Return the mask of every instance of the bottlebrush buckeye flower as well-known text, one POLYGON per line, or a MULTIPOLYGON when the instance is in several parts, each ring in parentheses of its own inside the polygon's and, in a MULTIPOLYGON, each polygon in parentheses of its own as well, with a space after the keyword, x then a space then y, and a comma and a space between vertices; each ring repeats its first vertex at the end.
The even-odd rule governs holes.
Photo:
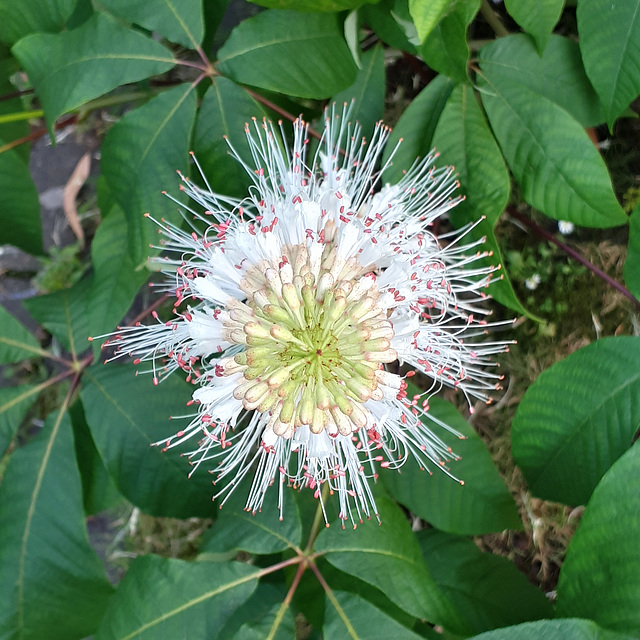
POLYGON ((214 194, 206 181, 204 190, 182 175, 182 190, 205 211, 194 211, 193 233, 158 220, 165 257, 162 262, 175 303, 176 319, 122 329, 109 342, 116 345, 116 356, 133 355, 136 364, 151 361, 154 383, 181 368, 196 387, 192 397, 196 411, 187 427, 158 444, 168 449, 191 439, 198 443, 188 457, 194 469, 206 462, 225 496, 252 470, 256 470, 245 508, 251 512, 261 508, 265 491, 274 483, 311 488, 322 501, 320 488, 326 483, 339 496, 340 518, 354 522, 377 512, 369 484, 378 466, 398 468, 410 457, 443 468, 456 455, 426 424, 448 428, 428 413, 427 400, 408 398, 406 378, 419 371, 434 381, 428 395, 444 385, 458 387, 467 398, 489 401, 488 393, 499 386, 500 376, 488 370, 491 355, 507 350, 506 342, 478 342, 474 338, 487 332, 486 312, 480 303, 495 268, 480 265, 482 240, 463 242, 472 225, 438 238, 429 230, 435 221, 462 200, 451 195, 459 185, 452 167, 433 167, 437 153, 415 162, 398 184, 374 189, 381 174, 378 164, 390 130, 379 123, 368 146, 361 138, 359 126, 349 124, 347 108, 341 114, 332 109, 326 115, 323 137, 310 163, 307 158, 308 126, 299 119, 294 124, 292 148, 288 148, 281 123, 279 132, 269 121, 245 126, 254 165, 248 166, 230 144, 231 153, 254 181, 245 200, 214 194), (414 368, 403 376, 399 370, 403 363, 414 368))

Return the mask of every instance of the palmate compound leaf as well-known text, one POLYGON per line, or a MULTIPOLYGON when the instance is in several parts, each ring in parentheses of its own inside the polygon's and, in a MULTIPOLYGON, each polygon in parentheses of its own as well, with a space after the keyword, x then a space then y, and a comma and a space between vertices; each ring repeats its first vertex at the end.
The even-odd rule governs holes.
POLYGON ((32 334, 13 316, 0 305, 0 325, 1 329, 0 338, 0 364, 16 362, 30 358, 40 356, 43 352, 38 342, 32 334))
POLYGON ((354 594, 340 591, 333 591, 333 599, 329 597, 326 599, 325 612, 325 622, 323 628, 324 638, 350 638, 356 640, 376 640, 382 638, 396 638, 400 640, 419 640, 421 637, 367 601, 354 594))
POLYGON ((57 34, 38 33, 27 36, 15 44, 12 51, 24 67, 43 106, 48 127, 51 129, 59 116, 123 84, 137 81, 169 70, 175 63, 172 53, 158 43, 136 31, 121 26, 114 18, 102 13, 96 13, 77 29, 57 34))
MULTIPOLYGON (((503 264, 501 253, 494 231, 498 220, 508 203, 510 194, 510 178, 500 151, 482 113, 472 87, 466 84, 457 86, 450 95, 434 131, 433 144, 440 155, 439 163, 454 165, 461 184, 460 191, 466 198, 449 213, 452 224, 458 228, 473 222, 480 221, 469 234, 474 238, 487 238, 481 249, 492 254, 475 264, 490 266, 503 264)), ((518 300, 505 269, 501 269, 494 277, 486 292, 516 312, 531 316, 518 300)))
MULTIPOLYGON (((430 408, 428 414, 462 434, 466 439, 462 440, 434 423, 429 425, 446 444, 462 458, 448 465, 451 473, 464 482, 464 486, 434 466, 431 476, 425 469, 420 469, 416 461, 410 458, 399 471, 390 470, 382 473, 383 483, 394 498, 413 512, 440 530, 465 535, 478 535, 506 529, 521 529, 522 526, 515 503, 492 461, 491 457, 480 437, 451 404, 433 396, 429 401, 430 408)), ((418 392, 416 388, 408 388, 409 397, 418 392)))
POLYGON ((547 640, 635 640, 629 636, 613 632, 600 627, 590 620, 574 619, 564 619, 560 620, 544 620, 524 623, 519 625, 490 631, 474 636, 468 640, 539 640, 543 638, 547 640))
POLYGON ((381 524, 372 519, 352 530, 342 530, 342 521, 337 521, 320 533, 314 547, 315 551, 321 553, 329 563, 341 570, 359 578, 383 591, 389 599, 411 615, 445 627, 454 632, 462 632, 462 628, 452 603, 445 597, 426 567, 416 540, 406 516, 390 499, 376 494, 381 524))
POLYGON ((28 444, 12 454, 0 488, 0 527, 3 533, 0 549, 0 637, 6 640, 69 640, 84 638, 95 630, 113 591, 107 579, 101 562, 89 543, 84 518, 80 477, 76 463, 71 425, 67 413, 59 411, 48 417, 40 433, 28 444), (68 614, 72 606, 73 615, 68 614))
POLYGON ((85 382, 81 394, 86 417, 96 446, 119 491, 134 504, 147 513, 160 517, 211 517, 213 513, 211 476, 202 470, 189 478, 190 465, 179 454, 189 449, 188 445, 179 451, 163 452, 160 447, 150 447, 151 443, 159 441, 179 430, 186 423, 181 420, 170 421, 168 416, 186 413, 185 405, 191 394, 192 388, 177 376, 171 376, 155 388, 149 375, 134 376, 134 367, 97 364, 85 371, 85 382))
POLYGON ((630 446, 640 421, 640 337, 612 337, 602 339, 577 351, 542 373, 527 391, 518 408, 512 425, 512 446, 514 459, 524 474, 532 493, 540 498, 562 502, 571 505, 585 504, 599 481, 611 466, 630 446))
POLYGON ((580 47, 586 71, 604 106, 607 120, 610 128, 640 91, 640 0, 626 0, 622 2, 612 2, 608 0, 582 0, 578 3, 577 16, 580 47))
POLYGON ((416 534, 426 563, 436 582, 457 608, 460 618, 466 626, 466 633, 471 634, 530 620, 553 617, 553 609, 543 592, 534 587, 520 571, 508 559, 489 553, 483 553, 472 540, 444 533, 435 529, 424 529, 416 534))
POLYGON ((533 92, 521 85, 513 84, 480 75, 479 80, 482 100, 492 128, 504 155, 516 179, 522 188, 524 200, 555 220, 567 220, 583 227, 605 228, 626 224, 628 219, 615 197, 610 178, 602 158, 580 124, 564 110, 546 98, 533 92))
POLYGON ((264 108, 249 95, 246 90, 224 77, 216 77, 203 97, 196 121, 193 144, 193 151, 213 191, 240 198, 245 197, 252 182, 251 178, 241 164, 230 155, 230 149, 225 137, 248 166, 252 165, 253 161, 245 133, 245 124, 253 125, 252 119, 255 118, 259 126, 263 118, 269 117, 264 108))
POLYGON ((204 33, 203 4, 201 0, 146 0, 142 2, 131 2, 127 0, 103 0, 100 5, 118 17, 142 26, 151 31, 155 31, 172 42, 178 43, 190 49, 196 49, 202 41, 204 33))
POLYGON ((181 220, 175 205, 162 192, 178 193, 176 170, 187 173, 191 131, 195 120, 196 104, 195 88, 193 84, 182 84, 160 94, 142 106, 128 113, 110 129, 102 146, 102 171, 113 197, 125 214, 128 226, 128 251, 135 264, 142 262, 151 252, 149 244, 158 244, 158 227, 142 215, 148 211, 157 220, 164 218, 178 224, 181 220))
POLYGON ((218 638, 218 632, 240 606, 249 598, 256 588, 260 570, 249 565, 238 563, 187 562, 183 560, 147 555, 138 558, 133 562, 110 604, 96 635, 96 640, 149 640, 187 638, 218 638))
POLYGON ((640 447, 636 443, 607 472, 595 489, 579 526, 569 546, 558 583, 557 612, 559 616, 587 617, 606 628, 640 637, 640 535, 640 494, 637 487, 637 479, 640 475, 640 447))
POLYGON ((402 179, 404 172, 408 171, 417 158, 425 158, 433 147, 433 136, 439 119, 450 95, 456 83, 440 74, 426 86, 409 105, 394 128, 385 147, 382 163, 386 168, 383 174, 383 180, 392 184, 396 183, 402 179), (394 151, 392 163, 387 166, 387 162, 394 151))
POLYGON ((244 21, 236 27, 218 53, 217 71, 237 82, 303 98, 327 98, 351 85, 355 79, 357 68, 344 37, 338 14, 310 13, 287 11, 268 10, 244 21))

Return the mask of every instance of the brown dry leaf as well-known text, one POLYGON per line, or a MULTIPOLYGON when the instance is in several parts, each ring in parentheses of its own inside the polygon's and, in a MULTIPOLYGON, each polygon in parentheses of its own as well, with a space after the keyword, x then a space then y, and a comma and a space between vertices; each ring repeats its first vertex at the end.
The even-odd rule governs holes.
POLYGON ((89 152, 86 152, 79 161, 64 189, 63 194, 63 209, 69 225, 80 242, 81 247, 84 247, 85 240, 83 231, 78 214, 76 206, 76 198, 81 188, 89 176, 91 161, 89 152))

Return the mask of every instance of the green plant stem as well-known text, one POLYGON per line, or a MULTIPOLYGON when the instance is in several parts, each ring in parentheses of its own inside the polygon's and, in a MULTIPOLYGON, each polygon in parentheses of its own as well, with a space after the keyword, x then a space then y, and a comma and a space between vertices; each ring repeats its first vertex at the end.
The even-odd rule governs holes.
POLYGON ((353 627, 348 617, 338 602, 333 592, 315 563, 311 562, 309 566, 320 583, 327 596, 343 622, 351 638, 358 640, 359 637, 356 631, 353 627))
POLYGON ((480 12, 498 37, 502 37, 510 35, 510 33, 502 23, 497 15, 487 0, 482 0, 480 12))
POLYGON ((576 251, 558 239, 552 234, 544 229, 528 218, 517 211, 512 207, 508 207, 507 211, 509 215, 516 219, 543 238, 554 244, 571 257, 583 265, 593 273, 621 293, 633 303, 636 308, 640 310, 640 301, 634 297, 630 291, 603 271, 589 261, 576 251))
POLYGON ((328 496, 329 490, 329 485, 325 482, 322 489, 322 493, 319 499, 318 504, 306 546, 303 552, 305 556, 309 556, 313 548, 313 545, 319 533, 322 521, 324 520, 323 504, 328 496))
POLYGON ((307 567, 306 562, 301 562, 299 565, 291 585, 284 600, 283 601, 278 611, 266 640, 273 640, 286 611, 289 607, 302 576, 307 567))
POLYGON ((39 110, 33 110, 18 112, 11 113, 3 115, 0 115, 0 125, 6 123, 27 120, 34 118, 38 118, 43 117, 44 113, 40 108, 39 110))

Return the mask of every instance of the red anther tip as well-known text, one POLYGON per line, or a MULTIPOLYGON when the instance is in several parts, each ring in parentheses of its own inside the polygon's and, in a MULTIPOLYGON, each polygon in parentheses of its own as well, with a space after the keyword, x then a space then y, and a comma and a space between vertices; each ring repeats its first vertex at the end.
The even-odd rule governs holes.
POLYGON ((94 338, 90 336, 87 338, 89 342, 91 342, 95 339, 94 338))
POLYGON ((189 151, 189 153, 192 157, 193 156, 195 155, 193 151, 189 151))
POLYGON ((143 216, 148 218, 149 216, 150 218, 150 213, 146 212, 148 213, 144 213, 143 216))

